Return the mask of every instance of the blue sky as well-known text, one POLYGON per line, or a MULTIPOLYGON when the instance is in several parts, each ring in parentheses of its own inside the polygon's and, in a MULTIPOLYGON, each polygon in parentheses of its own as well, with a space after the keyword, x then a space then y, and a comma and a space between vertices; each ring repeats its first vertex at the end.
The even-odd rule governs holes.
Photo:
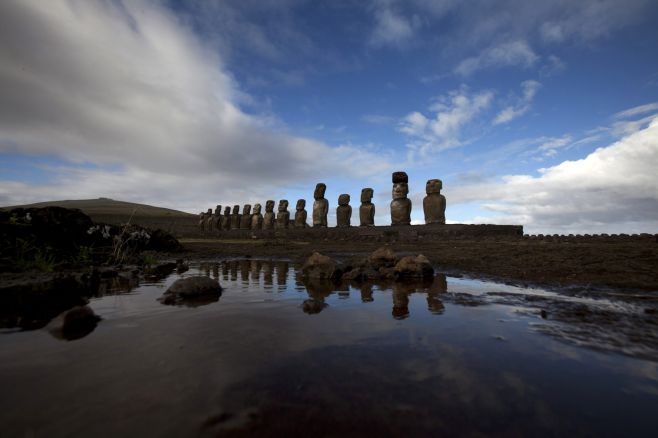
POLYGON ((61 1, 11 0, 0 3, 0 205, 50 200, 107 197, 197 212, 219 204, 228 205, 303 198, 310 204, 315 182, 327 182, 330 205, 335 208, 339 193, 349 193, 356 212, 361 187, 374 188, 378 224, 389 224, 390 172, 403 169, 409 174, 414 223, 423 223, 422 201, 426 179, 442 178, 450 222, 523 224, 530 233, 625 232, 656 232, 658 222, 658 94, 658 4, 646 0, 520 1, 389 0, 320 2, 299 0, 207 1, 61 1))

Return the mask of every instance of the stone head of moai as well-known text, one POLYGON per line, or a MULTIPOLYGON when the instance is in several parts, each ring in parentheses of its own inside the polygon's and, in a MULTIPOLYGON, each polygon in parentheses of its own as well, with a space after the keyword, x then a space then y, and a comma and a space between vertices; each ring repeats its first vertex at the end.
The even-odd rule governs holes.
POLYGON ((279 203, 278 210, 279 212, 283 212, 287 211, 288 207, 289 204, 287 200, 280 200, 279 203))
POLYGON ((233 207, 232 214, 236 215, 239 214, 240 206, 238 205, 234 205, 233 207))
POLYGON ((338 204, 342 206, 346 206, 349 205, 350 199, 350 195, 348 194, 340 194, 338 200, 338 204))
POLYGON ((299 199, 296 204, 296 210, 299 211, 303 210, 305 207, 306 203, 305 199, 299 199))
POLYGON ((268 200, 267 199, 265 208, 266 212, 273 212, 275 204, 275 201, 273 200, 268 200))
POLYGON ((372 200, 374 193, 373 189, 371 188, 363 188, 361 192, 361 202, 364 203, 370 203, 372 200))
POLYGON ((257 203, 255 203, 253 209, 253 213, 254 215, 258 215, 261 214, 261 204, 257 203))
POLYGON ((314 199, 320 199, 324 198, 326 189, 326 184, 322 183, 318 183, 316 186, 314 193, 314 199))
POLYGON ((212 215, 212 208, 209 208, 207 211, 206 215, 210 215, 208 216, 212 215))
POLYGON ((224 210, 224 216, 227 216, 231 214, 231 210, 230 206, 226 206, 224 210))
POLYGON ((221 215, 222 206, 221 205, 217 205, 215 209, 214 215, 215 214, 217 216, 221 215))
POLYGON ((252 214, 251 213, 251 205, 249 204, 245 204, 243 208, 243 214, 246 215, 252 214))
POLYGON ((427 194, 440 193, 440 192, 442 188, 442 181, 438 179, 431 179, 427 181, 426 186, 426 192, 427 194))
POLYGON ((409 191, 407 183, 396 183, 393 185, 392 194, 392 198, 395 199, 406 199, 409 191))

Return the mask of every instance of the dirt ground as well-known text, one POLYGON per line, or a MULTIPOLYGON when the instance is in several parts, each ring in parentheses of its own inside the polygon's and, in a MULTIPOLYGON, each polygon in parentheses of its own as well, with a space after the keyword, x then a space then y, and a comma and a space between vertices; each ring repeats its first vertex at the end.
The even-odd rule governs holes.
MULTIPOLYGON (((658 241, 655 236, 639 240, 615 239, 575 241, 571 239, 446 240, 441 242, 423 243, 392 243, 388 244, 400 255, 423 254, 439 269, 445 272, 459 272, 474 276, 490 278, 516 283, 555 286, 608 287, 626 289, 658 290, 658 241)), ((356 256, 365 256, 383 245, 378 242, 357 242, 337 241, 307 242, 258 240, 248 241, 208 239, 181 239, 184 249, 183 257, 196 260, 237 257, 283 258, 301 262, 315 250, 343 261, 356 256)))

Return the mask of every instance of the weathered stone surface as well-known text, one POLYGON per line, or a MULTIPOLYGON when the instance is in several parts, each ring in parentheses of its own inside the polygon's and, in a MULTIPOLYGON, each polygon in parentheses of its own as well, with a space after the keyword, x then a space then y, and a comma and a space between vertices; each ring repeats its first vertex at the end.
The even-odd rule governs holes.
POLYGON ((434 274, 434 270, 429 260, 423 255, 419 255, 415 256, 408 256, 404 257, 397 262, 394 268, 394 273, 396 278, 431 278, 434 274))
POLYGON ((186 305, 192 307, 218 301, 222 289, 218 281, 206 276, 197 276, 195 277, 183 278, 175 281, 163 295, 159 300, 164 304, 169 305, 186 305))
POLYGON ((412 206, 411 200, 407 199, 408 190, 407 177, 405 172, 394 172, 393 177, 394 183, 392 193, 392 197, 393 199, 390 205, 391 215, 391 225, 409 225, 411 221, 410 217, 412 206), (394 182, 397 181, 404 181, 406 182, 394 182), (404 177, 401 176, 403 173, 404 177))
POLYGON ((199 220, 198 224, 199 228, 201 231, 205 231, 206 219, 206 214, 205 212, 201 212, 199 215, 199 220))
POLYGON ((446 200, 444 196, 440 194, 442 187, 442 181, 438 179, 429 179, 426 184, 426 191, 427 195, 423 200, 423 205, 425 220, 425 224, 445 224, 445 218, 446 200))
POLYGON ((296 210, 294 222, 294 228, 304 228, 308 225, 306 223, 307 217, 307 213, 305 209, 306 201, 303 199, 298 199, 296 206, 296 210))
POLYGON ((217 205, 213 214, 211 230, 221 230, 222 214, 222 207, 221 205, 217 205))
POLYGON ((400 171, 396 172, 393 172, 392 177, 392 183, 394 184, 403 183, 407 184, 408 182, 408 176, 405 172, 400 171))
POLYGON ((337 264, 332 258, 321 254, 315 251, 309 258, 307 258, 302 267, 302 275, 307 278, 316 279, 329 279, 335 277, 336 268, 337 264))
POLYGON ((367 264, 376 269, 383 267, 391 267, 395 266, 397 260, 397 256, 391 248, 387 246, 383 246, 374 251, 368 258, 367 264))
POLYGON ((240 228, 241 220, 242 215, 239 213, 240 209, 239 205, 234 205, 231 217, 231 225, 230 227, 232 230, 240 228))
POLYGON ((224 230, 229 230, 231 226, 231 210, 229 206, 225 206, 224 213, 221 222, 221 229, 224 230))
POLYGON ((263 225, 263 216, 261 213, 261 206, 259 203, 255 203, 253 210, 253 213, 251 219, 251 229, 254 230, 258 230, 262 229, 263 225))
POLYGON ((279 201, 278 212, 276 219, 276 227, 282 229, 287 229, 290 221, 290 214, 288 210, 288 201, 284 199, 279 201))
POLYGON ((352 208, 349 204, 350 200, 349 194, 340 194, 338 201, 338 206, 336 210, 337 220, 337 227, 349 227, 351 223, 352 208))
POLYGON ((266 212, 263 219, 263 229, 268 230, 274 228, 275 218, 275 213, 273 212, 275 203, 275 201, 271 200, 267 200, 265 208, 266 212))
POLYGON ((363 188, 361 194, 361 205, 359 209, 360 226, 374 226, 375 207, 372 201, 371 203, 374 192, 372 188, 363 188))
POLYGON ((249 204, 245 204, 243 208, 243 211, 240 223, 240 229, 250 229, 251 227, 251 205, 249 204))
POLYGON ((101 318, 96 315, 90 307, 86 306, 77 306, 61 313, 50 322, 47 327, 48 331, 56 338, 64 340, 74 340, 82 338, 92 332, 96 327, 101 318))
POLYGON ((326 185, 323 183, 317 183, 314 193, 313 216, 313 227, 327 227, 327 218, 329 207, 328 201, 324 198, 326 189, 326 185))

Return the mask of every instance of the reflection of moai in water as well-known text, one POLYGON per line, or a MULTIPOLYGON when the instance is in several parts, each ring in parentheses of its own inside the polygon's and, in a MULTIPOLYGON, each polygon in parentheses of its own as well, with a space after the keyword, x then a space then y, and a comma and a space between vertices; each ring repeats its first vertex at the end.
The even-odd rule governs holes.
POLYGON ((407 199, 408 189, 408 175, 404 172, 394 172, 392 175, 392 180, 393 184, 392 195, 393 200, 390 205, 391 215, 391 225, 409 225, 411 221, 410 217, 412 206, 411 200, 407 199))
POLYGON ((275 213, 273 212, 275 203, 273 200, 267 200, 265 208, 266 211, 263 220, 263 229, 273 229, 275 221, 275 213))
POLYGON ((225 206, 224 213, 222 218, 221 219, 221 229, 224 230, 229 230, 231 225, 231 209, 229 206, 225 206))
POLYGON ((425 220, 425 224, 445 224, 445 218, 446 200, 444 196, 440 194, 442 187, 442 181, 438 179, 429 179, 426 184, 426 191, 427 195, 423 200, 423 205, 425 220))
POLYGON ((251 229, 254 230, 258 230, 262 229, 263 225, 263 216, 261 213, 261 204, 257 203, 256 202, 253 209, 253 213, 251 219, 251 229))
POLYGON ((230 227, 232 230, 240 228, 241 218, 242 215, 239 212, 240 209, 239 205, 234 205, 231 217, 231 227, 230 227))
POLYGON ((441 295, 447 292, 447 282, 445 274, 437 274, 434 278, 432 283, 428 289, 427 287, 427 299, 428 311, 433 314, 438 315, 443 314, 445 310, 443 303, 440 298, 441 295))
POLYGON ((296 209, 294 221, 294 228, 306 228, 307 213, 305 209, 306 201, 303 199, 299 199, 296 205, 296 209))
POLYGON ((245 204, 243 208, 243 211, 240 223, 240 229, 250 229, 251 227, 251 205, 249 204, 245 204))
POLYGON ((361 205, 359 209, 360 222, 360 226, 374 226, 375 207, 372 202, 373 192, 373 188, 363 188, 361 194, 361 205))
POLYGON ((276 219, 276 227, 283 229, 288 228, 290 218, 290 214, 288 210, 288 201, 284 199, 279 201, 278 212, 276 219))
POLYGON ((350 199, 349 194, 340 194, 338 200, 338 206, 336 210, 337 227, 349 227, 350 225, 352 210, 351 206, 349 205, 350 199))
POLYGON ((317 183, 314 193, 314 200, 312 217, 313 221, 313 227, 327 227, 327 218, 329 207, 328 201, 324 198, 326 189, 326 185, 323 183, 317 183))

